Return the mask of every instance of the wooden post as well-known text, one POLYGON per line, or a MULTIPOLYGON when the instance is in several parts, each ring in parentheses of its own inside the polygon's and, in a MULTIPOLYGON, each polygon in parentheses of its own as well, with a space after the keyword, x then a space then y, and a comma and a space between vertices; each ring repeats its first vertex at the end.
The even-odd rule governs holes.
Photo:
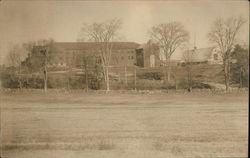
POLYGON ((125 64, 125 83, 127 87, 127 68, 125 64))
POLYGON ((85 80, 86 88, 86 92, 88 92, 88 71, 87 60, 85 56, 85 63, 84 61, 85 71, 85 80))
POLYGON ((175 78, 175 89, 177 92, 178 87, 176 75, 177 76, 176 74, 174 80, 175 78))
POLYGON ((243 86, 243 79, 242 81, 243 75, 243 69, 241 65, 240 70, 240 84, 239 88, 242 88, 243 86))
POLYGON ((44 91, 47 92, 47 50, 45 48, 44 52, 45 58, 44 73, 44 91))
POLYGON ((136 92, 136 87, 137 81, 136 83, 137 75, 136 68, 135 66, 134 73, 134 89, 136 92))

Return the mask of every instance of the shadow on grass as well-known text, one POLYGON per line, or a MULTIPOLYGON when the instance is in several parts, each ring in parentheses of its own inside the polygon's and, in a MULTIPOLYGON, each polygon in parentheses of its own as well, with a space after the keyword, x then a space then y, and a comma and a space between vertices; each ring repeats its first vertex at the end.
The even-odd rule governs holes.
POLYGON ((115 149, 115 145, 114 145, 113 141, 109 140, 104 140, 100 139, 102 140, 89 141, 85 141, 78 143, 11 143, 3 145, 3 150, 111 150, 115 149))

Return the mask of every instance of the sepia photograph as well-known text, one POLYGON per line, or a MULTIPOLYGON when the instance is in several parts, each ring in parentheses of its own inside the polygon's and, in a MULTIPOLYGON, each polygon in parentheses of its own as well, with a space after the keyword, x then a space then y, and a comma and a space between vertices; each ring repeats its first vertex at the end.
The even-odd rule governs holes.
POLYGON ((0 0, 0 158, 244 158, 248 158, 249 124, 249 2, 245 0, 64 0, 0 0))

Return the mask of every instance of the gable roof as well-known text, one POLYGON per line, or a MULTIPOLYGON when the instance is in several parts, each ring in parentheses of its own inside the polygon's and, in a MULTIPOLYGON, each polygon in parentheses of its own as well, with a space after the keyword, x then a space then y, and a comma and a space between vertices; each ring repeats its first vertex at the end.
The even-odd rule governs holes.
MULTIPOLYGON (((55 42, 52 47, 54 47, 51 49, 58 49, 75 50, 86 50, 95 49, 99 47, 102 43, 100 42, 55 42)), ((112 42, 113 44, 113 49, 136 49, 140 45, 134 42, 112 42)))
MULTIPOLYGON (((195 62, 200 62, 207 61, 209 59, 214 48, 215 47, 207 47, 209 48, 204 48, 189 50, 190 51, 195 51, 194 56, 193 54, 192 61, 195 62)), ((184 54, 188 53, 188 50, 187 50, 183 52, 183 57, 182 57, 184 61, 184 54)))

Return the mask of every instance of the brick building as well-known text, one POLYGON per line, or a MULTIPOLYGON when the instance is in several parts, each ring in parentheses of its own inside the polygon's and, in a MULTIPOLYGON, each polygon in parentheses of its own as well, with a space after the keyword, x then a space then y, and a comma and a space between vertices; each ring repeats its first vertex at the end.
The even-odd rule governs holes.
MULTIPOLYGON (((159 67, 164 65, 166 59, 162 50, 158 45, 150 41, 145 44, 140 45, 134 42, 112 42, 112 53, 111 57, 110 66, 135 66, 148 68, 153 67, 159 67)), ((49 51, 49 55, 48 66, 51 67, 70 67, 68 66, 77 67, 81 67, 84 63, 84 59, 88 58, 88 63, 96 63, 100 64, 101 60, 100 56, 101 52, 100 47, 103 43, 91 42, 55 42, 48 47, 49 51)), ((35 46, 33 52, 33 56, 36 56, 40 58, 40 51, 43 47, 39 46, 35 46)), ((178 64, 178 61, 172 61, 174 65, 178 64)))
MULTIPOLYGON (((56 42, 46 49, 50 50, 48 52, 49 61, 48 59, 48 67, 69 67, 67 66, 79 67, 84 64, 83 63, 84 59, 88 58, 87 59, 89 63, 101 63, 100 53, 101 50, 99 49, 102 43, 92 42, 56 42)), ((139 44, 132 42, 113 42, 112 45, 112 52, 110 64, 112 66, 126 66, 124 65, 131 66, 136 65, 136 50, 139 46, 139 44)), ((38 57, 42 55, 41 51, 43 47, 39 46, 35 46, 33 50, 33 56, 34 56, 38 57)))

